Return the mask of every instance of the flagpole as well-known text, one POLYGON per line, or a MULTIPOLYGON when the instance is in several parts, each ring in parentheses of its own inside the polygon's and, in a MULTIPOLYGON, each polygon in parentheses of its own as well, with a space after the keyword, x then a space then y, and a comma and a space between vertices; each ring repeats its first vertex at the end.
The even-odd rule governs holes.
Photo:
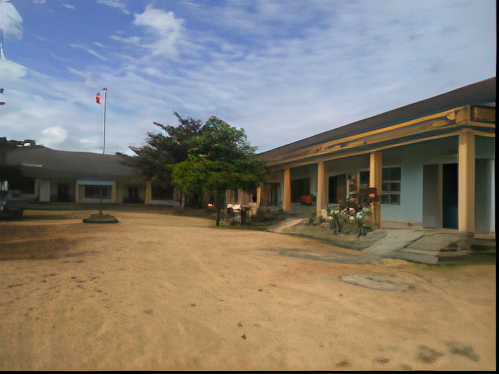
MULTIPOLYGON (((120 221, 113 216, 108 214, 104 215, 103 212, 103 185, 99 185, 99 214, 93 214, 89 217, 82 220, 85 223, 117 223, 120 221)), ((102 153, 104 157, 105 154, 105 128, 106 122, 107 100, 107 88, 103 88, 104 94, 103 122, 103 148, 102 153)), ((95 103, 101 104, 101 95, 99 91, 95 97, 95 103)))
MULTIPOLYGON (((107 101, 107 88, 103 88, 104 93, 104 97, 103 118, 103 155, 105 155, 105 127, 106 121, 107 101)), ((99 192, 99 214, 102 215, 103 202, 102 199, 102 189, 103 187, 101 185, 99 192)))
POLYGON ((103 88, 104 94, 104 99, 103 118, 103 154, 105 154, 105 149, 106 137, 105 130, 106 120, 107 102, 107 88, 103 88))

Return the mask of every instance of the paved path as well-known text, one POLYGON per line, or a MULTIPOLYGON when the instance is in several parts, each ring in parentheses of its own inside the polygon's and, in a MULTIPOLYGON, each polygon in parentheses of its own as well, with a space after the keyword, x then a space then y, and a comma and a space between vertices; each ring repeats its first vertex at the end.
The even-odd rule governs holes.
POLYGON ((390 230, 386 230, 386 236, 376 242, 371 246, 362 251, 363 253, 381 257, 389 257, 395 252, 399 251, 417 240, 425 235, 424 231, 420 231, 400 229, 392 229, 390 230))
POLYGON ((268 232, 269 231, 277 233, 281 233, 286 229, 291 227, 297 225, 303 221, 303 218, 296 219, 296 218, 285 219, 281 224, 274 226, 268 228, 268 232))
MULTIPOLYGON (((365 263, 379 260, 385 258, 390 258, 435 265, 442 259, 472 254, 470 246, 471 240, 465 233, 461 233, 454 230, 438 229, 426 229, 422 230, 406 229, 380 229, 375 232, 383 234, 381 239, 376 240, 372 245, 362 251, 361 256, 353 256, 333 254, 328 255, 322 254, 298 253, 291 251, 286 251, 280 254, 296 257, 309 258, 327 262, 344 263, 365 263)), ((285 230, 294 226, 302 222, 302 219, 290 218, 268 230, 277 233, 285 233, 285 230)))

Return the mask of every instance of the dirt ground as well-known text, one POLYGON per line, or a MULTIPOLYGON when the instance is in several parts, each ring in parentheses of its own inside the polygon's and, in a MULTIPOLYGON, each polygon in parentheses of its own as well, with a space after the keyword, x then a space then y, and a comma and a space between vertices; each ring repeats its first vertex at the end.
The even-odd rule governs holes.
POLYGON ((390 260, 373 264, 350 264, 327 262, 285 255, 293 251, 357 256, 361 252, 336 247, 310 239, 267 232, 214 227, 214 222, 203 218, 180 217, 158 212, 145 213, 113 212, 122 223, 98 225, 81 223, 89 212, 29 212, 23 221, 0 221, 0 370, 135 370, 218 369, 237 370, 496 370, 496 257, 487 261, 433 266, 390 260), (347 275, 382 276, 405 287, 398 291, 377 290, 345 282, 339 277, 347 275))

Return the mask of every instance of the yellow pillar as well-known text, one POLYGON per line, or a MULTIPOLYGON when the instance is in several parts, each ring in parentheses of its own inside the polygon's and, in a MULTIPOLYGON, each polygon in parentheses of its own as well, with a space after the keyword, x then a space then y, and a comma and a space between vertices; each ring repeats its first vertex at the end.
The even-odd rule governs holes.
POLYGON ((260 206, 262 202, 262 185, 261 185, 257 187, 257 202, 256 200, 257 207, 261 207, 260 206))
POLYGON ((291 171, 289 168, 284 170, 283 197, 283 210, 288 212, 292 212, 291 203, 291 171))
POLYGON ((151 182, 147 182, 146 187, 145 200, 145 204, 148 205, 151 203, 152 197, 152 187, 151 182))
POLYGON ((474 232, 475 228, 475 137, 471 130, 472 129, 463 129, 459 135, 458 162, 458 227, 459 231, 468 232, 474 232))
MULTIPOLYGON (((378 151, 370 154, 370 171, 369 188, 376 188, 379 197, 381 197, 382 187, 382 153, 378 151)), ((380 201, 371 204, 371 208, 372 210, 374 223, 376 227, 380 227, 381 223, 381 214, 380 201)))
POLYGON ((80 184, 76 183, 75 188, 75 202, 78 203, 80 199, 80 193, 79 195, 80 191, 79 185, 80 184))
POLYGON ((326 168, 324 162, 318 162, 317 185, 316 208, 318 215, 321 211, 321 210, 325 208, 327 204, 327 187, 326 168))

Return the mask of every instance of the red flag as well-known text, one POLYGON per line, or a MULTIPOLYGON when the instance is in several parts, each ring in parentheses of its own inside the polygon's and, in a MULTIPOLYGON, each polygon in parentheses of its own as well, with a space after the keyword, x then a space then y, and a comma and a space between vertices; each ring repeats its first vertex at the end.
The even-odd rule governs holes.
POLYGON ((101 104, 101 98, 100 91, 95 97, 95 103, 100 104, 101 104))

